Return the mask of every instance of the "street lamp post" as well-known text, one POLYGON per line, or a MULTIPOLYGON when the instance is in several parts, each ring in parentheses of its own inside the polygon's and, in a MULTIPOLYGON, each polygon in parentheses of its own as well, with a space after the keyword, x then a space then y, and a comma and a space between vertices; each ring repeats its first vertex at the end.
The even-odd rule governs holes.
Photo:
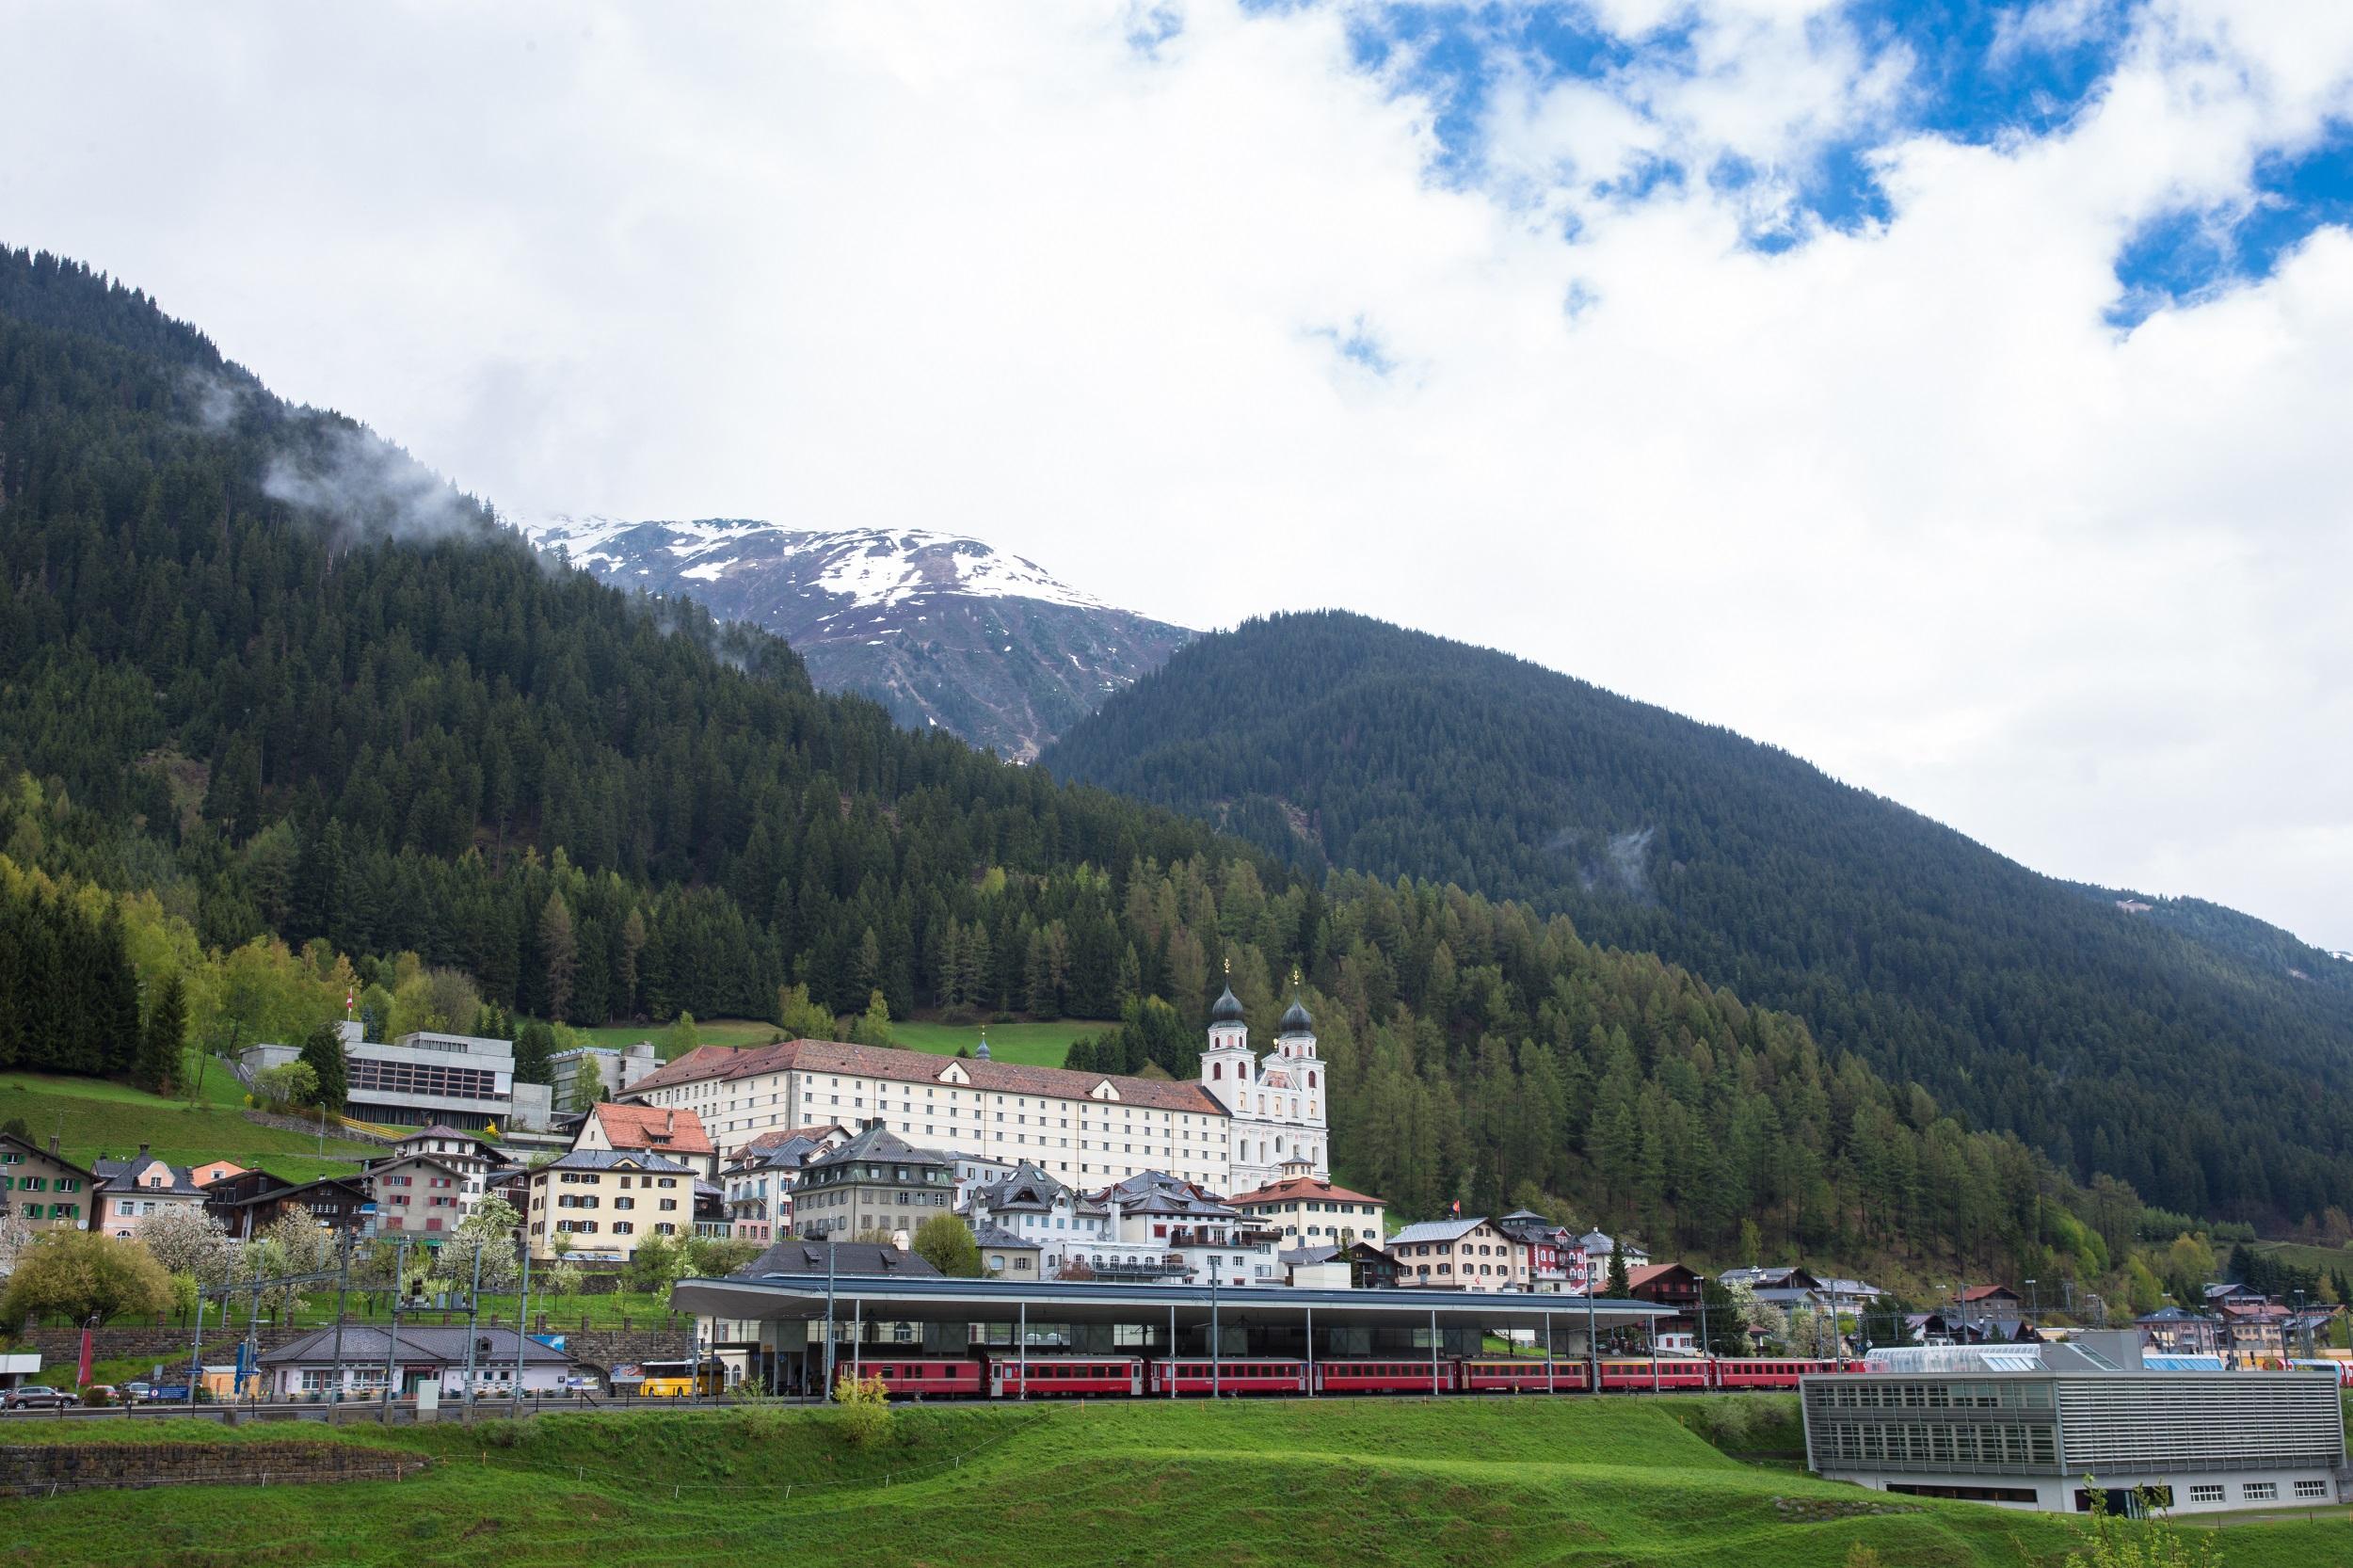
POLYGON ((2039 1320, 2039 1302, 2037 1294, 2038 1281, 2030 1276, 2024 1282, 2029 1290, 2028 1320, 2029 1323, 2037 1323, 2039 1320))

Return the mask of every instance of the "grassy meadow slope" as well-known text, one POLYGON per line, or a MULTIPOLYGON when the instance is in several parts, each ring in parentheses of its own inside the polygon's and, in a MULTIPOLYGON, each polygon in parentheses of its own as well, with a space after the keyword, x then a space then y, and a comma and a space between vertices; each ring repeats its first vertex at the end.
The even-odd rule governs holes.
MULTIPOLYGON (((864 1451, 842 1446, 824 1413, 794 1411, 554 1417, 463 1429, 193 1428, 182 1422, 38 1429, 66 1441, 290 1438, 399 1446, 444 1460, 421 1480, 296 1488, 192 1488, 0 1503, 0 1560, 63 1567, 185 1562, 537 1565, 719 1563, 790 1547, 796 1561, 868 1564, 1317 1564, 1741 1563, 1759 1568, 1838 1568, 1860 1544, 1906 1568, 2056 1567, 2079 1539, 2074 1522, 1952 1503, 1910 1503, 1730 1459, 1677 1423, 1673 1401, 1347 1401, 901 1410, 886 1441, 864 1451)), ((2343 1560, 2353 1548, 2353 1526, 2306 1519, 2229 1530, 2228 1568, 2343 1560)))
POLYGON ((128 1157, 144 1142, 154 1155, 179 1166, 221 1158, 294 1181, 355 1173, 360 1160, 383 1153, 379 1146, 331 1137, 323 1140, 289 1129, 256 1125, 243 1116, 244 1086, 216 1061, 206 1072, 203 1097, 194 1103, 158 1096, 132 1087, 102 1080, 17 1072, 0 1073, 0 1122, 21 1117, 36 1144, 45 1146, 53 1132, 60 1136, 60 1153, 84 1166, 98 1156, 128 1157))

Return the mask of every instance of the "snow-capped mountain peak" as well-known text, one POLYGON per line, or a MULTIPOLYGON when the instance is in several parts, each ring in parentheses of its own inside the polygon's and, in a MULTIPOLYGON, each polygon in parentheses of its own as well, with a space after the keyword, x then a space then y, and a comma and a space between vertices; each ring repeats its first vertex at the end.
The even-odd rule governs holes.
POLYGON ((515 523, 530 543, 615 584, 696 599, 721 616, 760 624, 794 645, 819 686, 861 692, 884 702, 904 724, 941 728, 1025 761, 1071 722, 1164 660, 1188 635, 1182 629, 1146 619, 1062 583, 1035 563, 969 536, 923 529, 796 530, 756 520, 636 520, 600 516, 553 515, 515 523))
POLYGON ((719 582, 728 569, 748 561, 791 555, 808 563, 808 585, 862 607, 895 606, 919 597, 946 592, 984 598, 1016 598, 1090 609, 1111 608, 1103 600, 1064 584, 1037 565, 968 536, 920 529, 801 531, 752 520, 706 519, 684 521, 644 521, 559 515, 518 524, 527 538, 543 551, 561 550, 572 563, 604 574, 627 553, 656 547, 675 558, 678 577, 702 583, 719 582), (656 530, 659 540, 640 536, 656 530))

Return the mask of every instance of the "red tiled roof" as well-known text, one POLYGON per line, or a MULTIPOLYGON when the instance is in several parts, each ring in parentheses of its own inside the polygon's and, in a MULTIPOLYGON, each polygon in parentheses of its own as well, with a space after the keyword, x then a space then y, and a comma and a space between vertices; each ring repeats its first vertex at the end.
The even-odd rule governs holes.
POLYGON ((587 1116, 600 1124, 609 1144, 616 1149, 640 1149, 671 1154, 684 1153, 702 1154, 714 1151, 697 1113, 694 1110, 603 1102, 592 1107, 587 1116))
POLYGON ((1685 1267, 1677 1263, 1661 1263, 1642 1266, 1629 1270, 1627 1276, 1628 1289, 1634 1289, 1685 1267))
POLYGON ((1095 1085, 1109 1080, 1123 1104, 1153 1109, 1225 1115, 1225 1108, 1196 1082, 1172 1081, 964 1058, 951 1058, 925 1052, 813 1040, 796 1040, 752 1048, 702 1047, 630 1085, 623 1095, 633 1101, 653 1089, 714 1079, 723 1080, 792 1069, 842 1073, 910 1082, 936 1082, 952 1064, 962 1068, 975 1088, 1062 1098, 1087 1098, 1095 1085))
POLYGON ((815 1126, 788 1129, 776 1129, 756 1135, 739 1148, 738 1155, 765 1153, 795 1139, 804 1139, 813 1143, 821 1142, 837 1132, 847 1138, 849 1130, 835 1124, 821 1124, 815 1126))
POLYGON ((1328 1181, 1311 1177, 1294 1177, 1230 1196, 1226 1201, 1233 1206, 1254 1203, 1279 1203, 1310 1200, 1332 1200, 1386 1206, 1384 1200, 1337 1186, 1328 1181))
POLYGON ((1961 1299, 1965 1302, 1973 1302, 2001 1296, 2015 1298, 2016 1293, 2001 1284, 1968 1287, 1963 1290, 1961 1299))

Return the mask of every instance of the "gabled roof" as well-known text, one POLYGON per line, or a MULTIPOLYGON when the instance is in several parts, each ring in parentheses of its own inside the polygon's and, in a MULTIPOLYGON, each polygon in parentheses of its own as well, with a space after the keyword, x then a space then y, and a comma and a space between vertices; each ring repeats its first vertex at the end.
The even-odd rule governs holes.
POLYGON ((987 1224, 974 1228, 975 1240, 979 1245, 1009 1250, 1015 1249, 1032 1251, 1041 1251, 1040 1245, 997 1224, 987 1224))
POLYGON ((77 1173, 88 1180, 92 1187, 98 1186, 99 1177, 96 1172, 48 1151, 27 1140, 9 1133, 0 1132, 0 1145, 14 1147, 28 1155, 47 1160, 69 1171, 77 1173))
POLYGON ((1334 1201, 1360 1203, 1386 1207, 1384 1200, 1335 1185, 1328 1180, 1311 1177, 1296 1177, 1278 1181, 1227 1197, 1230 1205, 1291 1203, 1305 1201, 1334 1201))
POLYGON ((302 1194, 315 1192, 320 1189, 332 1189, 340 1197, 365 1199, 366 1194, 364 1178, 357 1176, 343 1177, 324 1177, 298 1184, 282 1184, 261 1191, 243 1198, 215 1197, 208 1201, 225 1207, 259 1207, 264 1205, 303 1201, 302 1194))
POLYGON ((724 1080, 789 1070, 847 1074, 908 1082, 937 1083, 952 1073, 975 1087, 997 1092, 1074 1099, 1089 1097, 1098 1085, 1110 1083, 1122 1104, 1225 1117, 1227 1110, 1196 1082, 1128 1077, 825 1041, 794 1040, 750 1048, 701 1047, 617 1092, 619 1101, 638 1100, 653 1090, 709 1080, 724 1080))
POLYGON ((588 1110, 580 1132, 584 1135, 588 1126, 595 1123, 614 1148, 641 1148, 675 1155, 709 1155, 714 1151, 698 1114, 690 1109, 601 1102, 588 1110))
POLYGON ((808 1160, 806 1168, 811 1170, 827 1169, 866 1160, 873 1160, 940 1165, 953 1164, 953 1155, 910 1144, 877 1121, 846 1143, 808 1160))
POLYGON ((1479 1216, 1419 1223, 1406 1226, 1388 1240, 1391 1248, 1403 1244, 1454 1241, 1487 1223, 1486 1216, 1479 1216))
POLYGON ((1705 1277, 1682 1264, 1672 1262, 1644 1265, 1631 1269, 1627 1276, 1628 1289, 1639 1289, 1647 1285, 1678 1274, 1689 1275, 1695 1282, 1705 1277))
POLYGON ((829 1270, 839 1275, 899 1275, 910 1277, 942 1277, 936 1268, 920 1255, 884 1243, 856 1241, 827 1242, 820 1240, 789 1239, 776 1243, 728 1278, 753 1280, 773 1276, 824 1276, 829 1270))
POLYGON ((476 1156, 495 1162, 504 1158, 495 1144, 482 1138, 475 1132, 438 1124, 405 1133, 394 1141, 394 1147, 426 1139, 455 1141, 472 1145, 472 1151, 476 1156))
POLYGON ((91 1170, 102 1190, 118 1192, 136 1192, 145 1197, 165 1196, 204 1198, 205 1191, 192 1182, 188 1168, 175 1167, 152 1155, 140 1155, 124 1160, 100 1159, 92 1162, 91 1170), (154 1167, 160 1167, 168 1176, 168 1184, 159 1186, 140 1185, 140 1177, 154 1167))
POLYGON ((1090 1194, 1094 1202, 1108 1204, 1116 1200, 1126 1214, 1155 1214, 1196 1218, 1233 1218, 1237 1212, 1201 1186, 1163 1172, 1144 1171, 1090 1194))
POLYGON ((640 1150, 573 1150, 544 1165, 532 1167, 527 1174, 533 1175, 551 1170, 620 1170, 651 1174, 693 1176, 695 1173, 691 1167, 662 1155, 640 1150))
MULTIPOLYGON (((342 1329, 343 1363, 381 1368, 395 1347, 403 1362, 437 1362, 445 1366, 464 1363, 470 1339, 488 1339, 488 1349, 474 1347, 480 1364, 512 1366, 517 1349, 514 1328, 403 1325, 397 1332, 396 1347, 387 1327, 347 1323, 342 1329)), ((260 1356, 263 1366, 334 1364, 336 1331, 328 1327, 296 1339, 260 1356)), ((525 1335, 521 1348, 526 1365, 585 1365, 566 1352, 525 1335)))
POLYGON ((2016 1301, 2020 1299, 2015 1291, 2004 1285, 1993 1284, 1967 1287, 1962 1290, 1961 1300, 1965 1303, 1974 1303, 1993 1300, 2016 1301))
POLYGON ((776 1129, 756 1135, 739 1147, 738 1155, 763 1153, 797 1140, 813 1144, 823 1143, 837 1133, 846 1141, 852 1130, 838 1124, 827 1123, 789 1129, 776 1129))

